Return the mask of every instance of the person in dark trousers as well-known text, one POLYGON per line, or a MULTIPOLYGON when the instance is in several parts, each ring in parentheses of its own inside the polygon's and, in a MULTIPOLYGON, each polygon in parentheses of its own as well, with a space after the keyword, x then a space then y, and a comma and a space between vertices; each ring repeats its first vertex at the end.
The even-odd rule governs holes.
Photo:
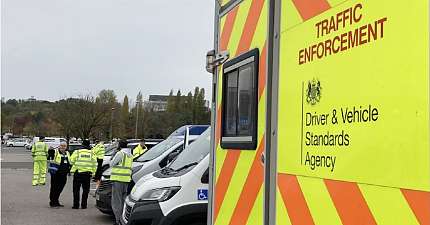
POLYGON ((119 147, 120 151, 117 152, 112 160, 111 159, 110 166, 112 167, 110 180, 113 182, 112 187, 112 193, 111 202, 112 208, 115 218, 114 224, 120 224, 120 219, 122 214, 124 202, 127 195, 127 191, 130 180, 131 182, 133 156, 131 148, 127 148, 127 143, 124 139, 119 142, 119 147))
POLYGON ((81 185, 83 190, 82 194, 81 205, 82 210, 87 208, 87 202, 90 186, 91 176, 95 173, 97 166, 97 162, 96 157, 90 149, 90 143, 88 140, 84 140, 82 144, 85 148, 74 151, 71 157, 71 161, 72 167, 71 172, 74 173, 73 184, 73 209, 78 209, 80 200, 80 191, 81 185))
POLYGON ((70 170, 70 157, 69 152, 67 152, 67 143, 61 143, 58 149, 53 152, 49 152, 49 158, 50 163, 49 167, 49 171, 51 175, 50 198, 50 204, 49 202, 50 207, 64 207, 64 205, 60 204, 59 199, 61 193, 64 187, 67 182, 67 176, 70 170))

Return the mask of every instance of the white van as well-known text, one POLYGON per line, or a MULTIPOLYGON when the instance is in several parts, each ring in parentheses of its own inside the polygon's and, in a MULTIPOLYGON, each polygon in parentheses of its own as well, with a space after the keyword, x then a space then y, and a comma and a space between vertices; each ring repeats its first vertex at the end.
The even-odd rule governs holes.
MULTIPOLYGON (((187 125, 177 129, 169 137, 152 148, 133 161, 132 172, 132 183, 137 181, 144 176, 148 174, 163 168, 175 159, 184 149, 187 146, 199 137, 203 132, 210 127, 207 125, 187 125)), ((112 168, 108 168, 103 172, 100 184, 95 193, 96 199, 96 207, 102 212, 108 214, 112 214, 111 201, 112 181, 109 180, 112 168)))
POLYGON ((125 199, 123 214, 120 222, 124 225, 146 224, 157 225, 205 225, 207 220, 208 187, 209 175, 208 165, 209 161, 210 137, 210 129, 208 129, 192 144, 183 151, 174 161, 164 168, 158 171, 143 177, 137 182, 130 195, 125 199))
MULTIPOLYGON (((67 143, 67 141, 65 138, 55 137, 45 137, 45 138, 44 142, 48 145, 49 149, 59 148, 57 147, 59 147, 61 143, 67 143)), ((35 143, 39 141, 41 139, 38 137, 34 137, 31 143, 30 143, 26 145, 25 146, 26 149, 31 150, 31 149, 34 144, 35 143)))

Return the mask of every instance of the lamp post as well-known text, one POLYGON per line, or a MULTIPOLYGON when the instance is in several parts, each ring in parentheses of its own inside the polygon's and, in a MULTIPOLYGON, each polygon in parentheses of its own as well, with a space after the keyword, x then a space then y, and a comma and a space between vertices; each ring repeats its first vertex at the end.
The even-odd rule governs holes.
POLYGON ((110 141, 112 141, 113 137, 113 114, 115 109, 113 106, 111 109, 111 114, 110 129, 110 141))
POLYGON ((142 102, 141 101, 137 101, 136 104, 136 112, 137 116, 136 114, 135 130, 135 139, 137 139, 138 127, 139 112, 139 108, 141 107, 139 107, 142 102))

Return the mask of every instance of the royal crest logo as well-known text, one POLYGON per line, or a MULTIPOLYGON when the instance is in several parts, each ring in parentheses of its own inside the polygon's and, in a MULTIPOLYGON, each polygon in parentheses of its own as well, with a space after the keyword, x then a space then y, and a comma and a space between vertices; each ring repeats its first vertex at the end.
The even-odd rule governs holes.
POLYGON ((321 97, 321 89, 322 89, 320 81, 314 78, 313 80, 309 81, 308 82, 308 86, 306 92, 306 100, 308 104, 313 105, 314 105, 320 101, 321 97))

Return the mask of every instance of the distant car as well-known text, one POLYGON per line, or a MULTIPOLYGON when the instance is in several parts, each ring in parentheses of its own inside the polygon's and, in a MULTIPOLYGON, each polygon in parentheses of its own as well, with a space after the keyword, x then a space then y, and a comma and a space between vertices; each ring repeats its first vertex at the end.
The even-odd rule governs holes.
POLYGON ((25 145, 29 143, 29 140, 24 138, 16 138, 18 139, 13 139, 9 140, 6 142, 6 146, 11 147, 22 147, 27 146, 25 145))
POLYGON ((32 144, 33 143, 29 142, 24 145, 24 146, 27 150, 31 150, 32 146, 32 144))
POLYGON ((67 143, 66 139, 65 138, 51 137, 46 137, 44 141, 48 146, 51 149, 57 148, 59 147, 61 143, 67 143))

